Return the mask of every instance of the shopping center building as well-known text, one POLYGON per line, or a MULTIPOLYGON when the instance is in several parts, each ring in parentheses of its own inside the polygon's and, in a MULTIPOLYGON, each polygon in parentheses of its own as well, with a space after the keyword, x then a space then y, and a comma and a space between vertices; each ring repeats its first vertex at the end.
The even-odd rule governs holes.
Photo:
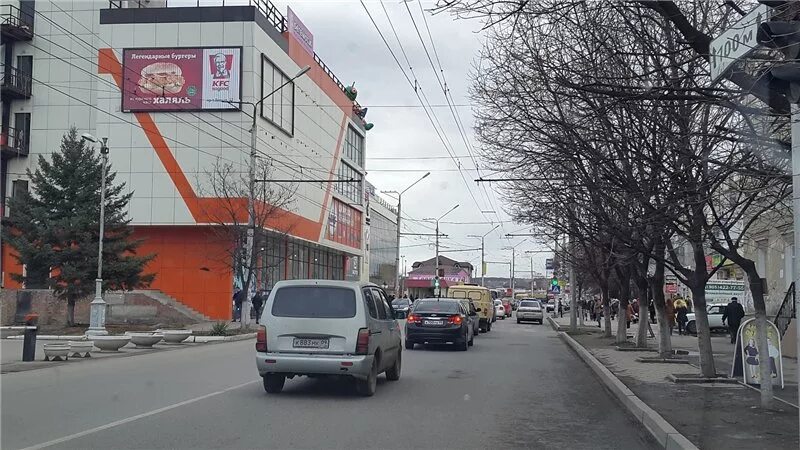
MULTIPOLYGON (((273 181, 291 186, 293 199, 263 227, 270 233, 258 279, 259 288, 268 288, 278 280, 303 278, 370 279, 364 256, 366 239, 364 182, 367 132, 357 104, 346 95, 344 85, 313 50, 314 36, 290 10, 285 14, 265 0, 188 1, 184 0, 35 1, 4 2, 1 9, 3 38, 2 185, 3 200, 28 188, 25 171, 34 168, 39 155, 57 151, 63 134, 72 126, 101 138, 107 136, 112 168, 133 195, 128 208, 136 238, 144 239, 140 252, 158 255, 146 270, 157 275, 152 286, 212 319, 229 319, 235 281, 228 256, 231 245, 213 231, 228 200, 210 195, 208 175, 222 163, 245 175, 249 166, 252 113, 256 114, 258 130, 255 144, 258 159, 270 161, 273 181), (307 65, 311 70, 280 88, 307 65), (275 91, 256 109, 250 104, 275 91)), ((19 288, 9 273, 22 273, 9 247, 2 247, 2 280, 4 288, 19 288)), ((240 207, 236 221, 246 222, 246 207, 240 207)))

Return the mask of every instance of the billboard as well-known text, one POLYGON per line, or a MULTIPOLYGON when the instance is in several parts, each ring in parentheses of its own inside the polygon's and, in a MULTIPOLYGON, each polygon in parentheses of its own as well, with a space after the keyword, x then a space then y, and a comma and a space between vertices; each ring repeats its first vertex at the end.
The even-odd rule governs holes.
POLYGON ((123 50, 123 77, 122 110, 126 112, 137 112, 224 110, 240 109, 238 103, 241 99, 242 47, 216 47, 214 48, 139 48, 123 50))
POLYGON ((314 45, 313 35, 297 16, 291 8, 287 7, 287 14, 288 30, 298 41, 301 45, 310 55, 314 56, 313 43, 314 45))

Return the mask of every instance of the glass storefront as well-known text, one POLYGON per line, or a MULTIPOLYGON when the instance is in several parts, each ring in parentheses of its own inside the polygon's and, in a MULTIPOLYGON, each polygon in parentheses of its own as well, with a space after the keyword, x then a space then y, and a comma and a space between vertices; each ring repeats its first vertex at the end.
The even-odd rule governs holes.
POLYGON ((264 289, 271 289, 277 281, 288 279, 306 279, 310 278, 340 280, 344 280, 344 265, 345 255, 341 252, 294 239, 286 236, 274 235, 267 238, 262 256, 262 263, 258 269, 258 287, 264 289))
POLYGON ((395 284, 397 267, 396 268, 397 226, 394 221, 379 214, 373 210, 370 217, 369 243, 370 247, 369 272, 369 277, 370 281, 381 286, 386 285, 393 289, 395 284))

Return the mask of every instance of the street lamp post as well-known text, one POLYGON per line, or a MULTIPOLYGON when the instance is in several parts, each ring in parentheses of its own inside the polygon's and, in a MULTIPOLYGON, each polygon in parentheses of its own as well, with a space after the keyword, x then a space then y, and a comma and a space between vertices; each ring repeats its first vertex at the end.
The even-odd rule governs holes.
POLYGON ((103 281, 102 276, 105 208, 106 176, 109 149, 107 145, 107 138, 103 138, 99 140, 90 134, 86 133, 82 135, 82 139, 92 143, 96 143, 100 142, 100 148, 102 165, 101 174, 101 183, 100 204, 98 257, 97 276, 95 282, 95 295, 93 300, 90 305, 90 326, 86 333, 88 335, 108 335, 105 324, 106 309, 107 305, 102 296, 102 285, 103 281))
MULTIPOLYGON (((435 245, 436 249, 435 260, 435 276, 438 277, 439 269, 439 233, 440 235, 439 226, 439 221, 460 206, 457 203, 456 205, 443 214, 439 217, 435 219, 429 218, 423 220, 431 221, 435 221, 436 226, 435 229, 435 245)), ((439 288, 439 298, 440 296, 441 288, 439 288)))
POLYGON ((245 253, 248 267, 245 282, 242 289, 245 289, 245 300, 242 304, 242 308, 240 320, 245 327, 249 326, 250 320, 249 316, 251 299, 250 292, 252 273, 255 224, 255 170, 257 154, 257 136, 258 132, 257 115, 257 108, 266 100, 284 87, 303 75, 310 70, 310 66, 305 66, 294 76, 276 88, 256 102, 249 102, 241 101, 235 102, 220 100, 219 101, 232 104, 247 104, 253 106, 252 121, 250 131, 251 136, 248 175, 248 196, 247 200, 248 218, 248 222, 245 249, 245 253))
POLYGON ((515 276, 515 249, 520 245, 528 239, 524 239, 518 243, 514 246, 504 247, 501 249, 507 250, 511 250, 512 252, 510 280, 511 294, 512 299, 515 295, 514 292, 515 287, 514 285, 515 279, 514 274, 515 276))
POLYGON ((431 172, 424 173, 425 174, 410 185, 401 191, 383 191, 383 193, 392 193, 397 194, 398 199, 396 219, 397 223, 395 264, 396 266, 395 294, 395 298, 402 298, 402 293, 400 287, 400 249, 401 227, 401 213, 402 195, 411 188, 424 179, 429 176, 431 172))
POLYGON ((493 228, 483 235, 482 236, 476 235, 468 235, 468 237, 479 238, 481 239, 481 286, 485 286, 485 248, 484 243, 485 237, 489 235, 493 231, 497 229, 500 225, 498 224, 493 228))

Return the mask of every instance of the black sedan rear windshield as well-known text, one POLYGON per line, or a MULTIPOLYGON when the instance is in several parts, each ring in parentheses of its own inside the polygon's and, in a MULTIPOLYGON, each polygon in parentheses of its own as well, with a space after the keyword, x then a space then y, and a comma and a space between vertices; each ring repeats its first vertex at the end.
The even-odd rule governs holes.
POLYGON ((418 302, 414 309, 415 312, 424 313, 432 313, 436 312, 447 313, 455 313, 459 312, 459 307, 457 302, 449 301, 441 301, 431 300, 429 301, 422 301, 418 302))
POLYGON ((520 303, 520 307, 526 307, 535 308, 533 307, 541 308, 540 302, 536 301, 523 301, 520 303))
POLYGON ((395 299, 392 303, 393 306, 406 306, 409 304, 409 300, 407 299, 395 299))
POLYGON ((317 286, 282 287, 276 292, 272 307, 272 315, 279 317, 312 318, 353 318, 356 313, 356 299, 354 290, 344 288, 317 286))

